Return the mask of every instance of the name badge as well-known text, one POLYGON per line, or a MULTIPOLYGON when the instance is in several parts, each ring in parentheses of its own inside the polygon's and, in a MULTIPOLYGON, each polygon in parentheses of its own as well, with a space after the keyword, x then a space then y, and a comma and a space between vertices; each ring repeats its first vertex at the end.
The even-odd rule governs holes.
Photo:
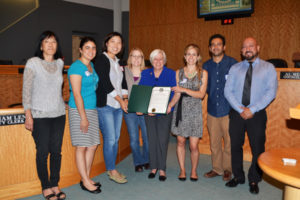
POLYGON ((184 79, 180 82, 178 83, 183 84, 187 82, 187 79, 184 79))
POLYGON ((85 75, 88 76, 92 75, 91 74, 89 71, 85 71, 85 75))

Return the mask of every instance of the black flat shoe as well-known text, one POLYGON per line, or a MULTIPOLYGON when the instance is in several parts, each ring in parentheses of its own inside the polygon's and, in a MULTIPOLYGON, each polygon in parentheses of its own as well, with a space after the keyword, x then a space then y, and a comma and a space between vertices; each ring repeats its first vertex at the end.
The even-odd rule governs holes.
POLYGON ((257 183, 253 182, 249 184, 250 189, 249 187, 249 189, 250 193, 254 194, 258 194, 259 192, 259 188, 257 183))
POLYGON ((177 178, 181 181, 186 181, 186 177, 179 177, 177 178))
POLYGON ((235 187, 239 184, 244 184, 245 182, 245 180, 239 180, 236 178, 234 178, 232 179, 225 184, 225 186, 230 187, 235 187))
POLYGON ((143 166, 142 165, 139 165, 135 166, 135 172, 143 172, 143 166))
MULTIPOLYGON (((100 182, 96 182, 92 185, 99 187, 100 188, 102 186, 100 182)), ((83 183, 82 180, 81 182, 80 180, 80 187, 83 183)))
POLYGON ((166 176, 162 175, 159 176, 159 181, 164 181, 168 178, 166 176))
POLYGON ((100 182, 95 182, 94 185, 95 186, 101 187, 102 186, 100 182))
POLYGON ((155 178, 156 174, 158 170, 154 173, 153 172, 149 173, 148 178, 151 179, 155 178))
POLYGON ((94 194, 97 194, 101 192, 101 190, 98 186, 95 190, 90 190, 86 188, 83 184, 79 185, 81 186, 82 190, 84 190, 94 194))
POLYGON ((189 179, 193 182, 199 181, 198 180, 198 178, 189 177, 191 178, 189 179))

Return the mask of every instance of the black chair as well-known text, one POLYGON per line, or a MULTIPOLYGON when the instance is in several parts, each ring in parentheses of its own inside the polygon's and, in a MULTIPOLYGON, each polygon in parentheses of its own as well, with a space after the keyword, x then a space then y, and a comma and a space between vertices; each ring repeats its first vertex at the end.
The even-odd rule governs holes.
POLYGON ((293 52, 292 59, 293 63, 294 61, 294 67, 296 68, 300 68, 300 52, 295 52, 294 54, 293 52))
POLYGON ((145 66, 148 67, 152 67, 152 65, 150 61, 151 60, 145 60, 145 66))
POLYGON ((22 107, 22 103, 15 103, 7 106, 9 107, 7 108, 18 108, 22 107))
POLYGON ((282 59, 278 58, 273 58, 275 59, 268 59, 267 61, 271 63, 277 68, 287 68, 288 66, 286 61, 282 59))

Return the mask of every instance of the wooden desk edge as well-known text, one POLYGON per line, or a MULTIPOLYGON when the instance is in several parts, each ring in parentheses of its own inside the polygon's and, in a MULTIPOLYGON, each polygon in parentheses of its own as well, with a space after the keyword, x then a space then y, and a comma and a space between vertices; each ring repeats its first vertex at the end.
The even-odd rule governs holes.
MULTIPOLYGON (((263 171, 264 173, 273 178, 281 182, 290 186, 295 187, 300 189, 300 183, 299 179, 296 178, 292 176, 285 174, 273 169, 264 163, 263 158, 266 155, 262 154, 261 154, 258 159, 258 163, 260 167, 263 171)), ((299 166, 299 163, 298 164, 299 166)))
POLYGON ((6 108, 4 109, 0 109, 0 116, 3 115, 18 114, 24 114, 24 108, 6 108))

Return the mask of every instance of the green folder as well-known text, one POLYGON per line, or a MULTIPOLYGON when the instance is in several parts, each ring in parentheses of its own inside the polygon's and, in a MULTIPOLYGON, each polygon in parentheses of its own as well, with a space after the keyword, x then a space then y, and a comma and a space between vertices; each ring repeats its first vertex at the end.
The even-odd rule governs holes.
POLYGON ((130 96, 129 101, 128 108, 128 112, 138 112, 146 114, 148 113, 159 114, 166 114, 170 96, 171 92, 171 87, 160 87, 158 86, 156 87, 140 85, 133 85, 130 96))
POLYGON ((128 106, 128 111, 129 113, 136 112, 140 112, 146 114, 148 113, 148 108, 152 91, 153 86, 137 85, 133 85, 131 91, 128 106))

